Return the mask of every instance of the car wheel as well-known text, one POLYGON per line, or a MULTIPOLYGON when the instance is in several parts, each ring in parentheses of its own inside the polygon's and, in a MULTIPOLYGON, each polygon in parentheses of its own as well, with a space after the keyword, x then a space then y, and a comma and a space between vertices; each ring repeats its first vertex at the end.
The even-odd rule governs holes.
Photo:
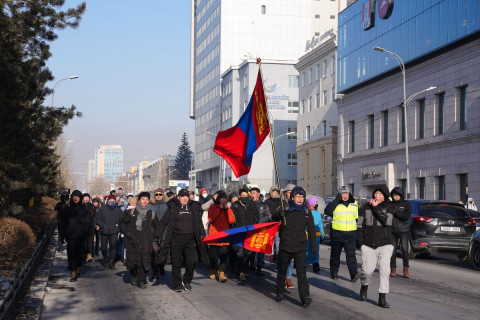
POLYGON ((475 270, 480 270, 480 243, 478 242, 474 242, 472 245, 470 253, 470 260, 472 265, 475 270))
POLYGON ((469 253, 462 253, 457 255, 459 260, 461 263, 465 263, 468 262, 469 255, 467 254, 469 253))
POLYGON ((408 255, 409 259, 414 259, 416 257, 416 253, 414 252, 410 242, 409 241, 408 250, 408 255))

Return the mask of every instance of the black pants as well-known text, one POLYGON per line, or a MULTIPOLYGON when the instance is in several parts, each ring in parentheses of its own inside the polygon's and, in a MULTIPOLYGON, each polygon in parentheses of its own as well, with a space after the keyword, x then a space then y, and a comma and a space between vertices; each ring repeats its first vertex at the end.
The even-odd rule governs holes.
POLYGON ((245 269, 246 259, 248 259, 250 255, 248 253, 247 255, 247 251, 249 253, 251 252, 249 250, 245 250, 243 247, 233 246, 233 248, 236 258, 236 269, 238 272, 239 273, 245 273, 245 269))
POLYGON ((194 270, 196 265, 198 261, 198 257, 196 248, 195 239, 193 234, 183 234, 173 233, 171 241, 171 247, 170 247, 172 266, 172 283, 175 288, 181 286, 182 282, 181 273, 181 268, 183 261, 186 267, 185 272, 183 279, 183 283, 191 283, 194 274, 194 270))
POLYGON ((136 265, 134 269, 129 269, 132 279, 132 281, 135 277, 139 283, 140 282, 146 283, 146 271, 143 267, 143 265, 136 265))
POLYGON ((109 262, 112 263, 115 261, 116 254, 117 250, 117 233, 113 234, 110 234, 106 235, 102 234, 101 237, 101 249, 103 257, 107 257, 109 262), (110 250, 110 255, 108 258, 107 246, 107 244, 110 250))
POLYGON ((337 275, 339 270, 340 262, 340 256, 343 248, 345 249, 346 261, 350 276, 352 279, 356 275, 357 271, 356 247, 356 240, 348 240, 344 242, 338 241, 331 241, 330 271, 332 276, 337 275))
POLYGON ((95 233, 93 231, 87 236, 86 245, 87 248, 86 253, 89 254, 93 254, 93 250, 94 240, 95 233))
POLYGON ((309 295, 309 286, 306 274, 306 249, 298 252, 291 253, 281 250, 280 249, 278 257, 278 270, 276 282, 276 288, 277 296, 283 296, 286 291, 285 287, 286 275, 288 267, 292 259, 295 259, 296 271, 298 282, 298 288, 300 297, 302 304, 309 295))
POLYGON ((401 245, 401 250, 402 254, 403 266, 405 268, 409 268, 409 258, 408 254, 409 236, 409 232, 404 232, 402 233, 398 233, 394 235, 394 240, 393 244, 394 248, 390 264, 391 268, 396 268, 396 252, 398 248, 398 242, 400 239, 401 245))
POLYGON ((219 271, 221 272, 225 272, 226 268, 226 262, 228 254, 228 246, 224 245, 225 246, 210 245, 209 256, 210 261, 210 265, 213 269, 216 265, 216 259, 218 255, 220 262, 219 267, 219 271))
POLYGON ((77 268, 80 267, 85 259, 85 243, 86 239, 84 238, 81 238, 77 239, 68 239, 67 244, 67 254, 68 258, 69 268, 72 271, 76 271, 77 268))
POLYGON ((95 250, 94 252, 97 256, 99 253, 100 237, 100 232, 97 230, 95 230, 95 235, 94 233, 95 238, 94 245, 95 250))

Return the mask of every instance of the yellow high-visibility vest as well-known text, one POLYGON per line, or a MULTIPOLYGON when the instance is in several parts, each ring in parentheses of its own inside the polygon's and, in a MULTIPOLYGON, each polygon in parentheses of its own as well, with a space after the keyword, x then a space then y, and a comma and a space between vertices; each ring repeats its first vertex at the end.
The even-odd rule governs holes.
POLYGON ((356 201, 353 203, 349 203, 348 207, 342 204, 337 205, 337 206, 333 212, 332 229, 342 231, 353 231, 357 230, 357 224, 356 220, 358 219, 358 205, 356 201))

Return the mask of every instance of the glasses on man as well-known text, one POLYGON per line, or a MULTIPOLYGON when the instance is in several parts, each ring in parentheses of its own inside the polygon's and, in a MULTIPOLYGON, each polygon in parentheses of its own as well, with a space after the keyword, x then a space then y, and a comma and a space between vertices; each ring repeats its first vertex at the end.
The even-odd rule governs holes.
POLYGON ((161 193, 155 193, 155 196, 163 196, 163 194, 161 193))

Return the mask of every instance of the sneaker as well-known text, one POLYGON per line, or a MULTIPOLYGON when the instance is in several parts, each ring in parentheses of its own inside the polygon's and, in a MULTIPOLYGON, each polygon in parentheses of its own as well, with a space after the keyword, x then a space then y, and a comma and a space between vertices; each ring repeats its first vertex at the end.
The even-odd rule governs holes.
POLYGON ((285 301, 285 298, 283 294, 277 294, 276 297, 276 301, 279 302, 285 301))
POLYGON ((311 297, 307 296, 304 300, 302 304, 303 309, 304 308, 308 308, 308 307, 312 302, 312 301, 311 297))
POLYGON ((185 283, 184 285, 185 291, 192 291, 192 287, 190 283, 185 283))
POLYGON ((292 283, 290 279, 286 279, 285 283, 285 287, 289 289, 294 288, 295 288, 294 284, 292 283))
POLYGON ((174 290, 177 292, 182 292, 183 290, 183 286, 177 286, 174 290))

